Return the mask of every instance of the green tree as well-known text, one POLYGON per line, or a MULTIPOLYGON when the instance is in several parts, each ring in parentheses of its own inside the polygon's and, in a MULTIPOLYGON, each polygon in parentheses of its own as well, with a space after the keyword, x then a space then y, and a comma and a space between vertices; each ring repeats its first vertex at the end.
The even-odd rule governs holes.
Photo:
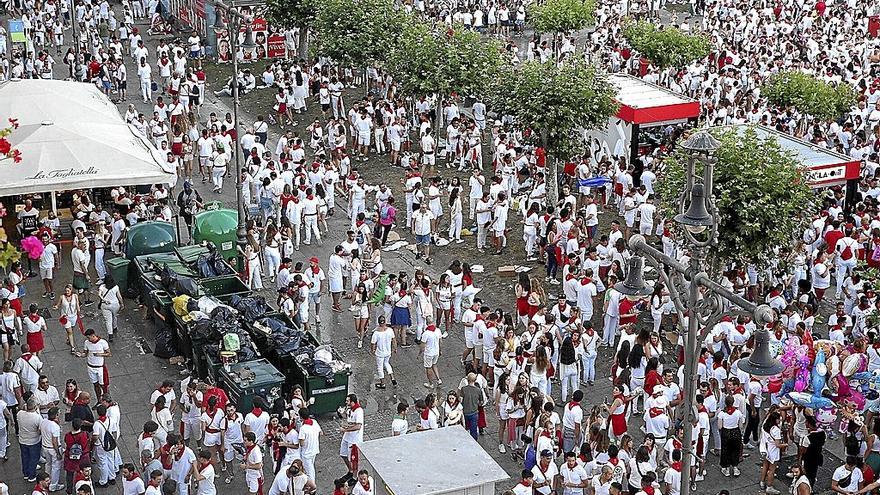
POLYGON ((498 79, 490 94, 489 101, 493 110, 500 114, 514 116, 519 126, 533 130, 540 138, 542 145, 550 157, 550 176, 548 180, 548 194, 553 202, 556 198, 557 159, 565 159, 583 151, 585 144, 581 134, 584 129, 593 129, 607 125, 608 118, 616 112, 615 92, 602 73, 583 61, 574 61, 560 65, 531 61, 507 70, 498 79))
POLYGON ((308 59, 308 42, 310 29, 314 22, 317 10, 316 9, 316 0, 267 0, 265 17, 271 25, 281 27, 286 29, 296 27, 300 29, 300 37, 298 49, 298 58, 308 59))
POLYGON ((708 37, 702 33, 688 34, 673 26, 663 26, 657 27, 653 23, 645 21, 628 22, 624 28, 624 37, 632 48, 652 63, 661 68, 680 68, 707 56, 710 50, 710 42, 708 37))
POLYGON ((843 83, 833 84, 822 81, 813 76, 797 71, 784 71, 771 76, 762 88, 762 92, 773 105, 785 108, 791 107, 804 114, 824 120, 836 119, 850 111, 856 101, 856 93, 850 85, 843 83))
POLYGON ((474 97, 486 94, 491 84, 506 64, 501 45, 498 41, 484 37, 460 25, 449 28, 435 28, 421 21, 405 22, 385 65, 396 80, 401 93, 414 97, 435 93, 442 98, 454 95, 474 97))
POLYGON ((318 8, 314 24, 319 37, 320 52, 327 55, 339 64, 361 67, 383 63, 388 53, 387 47, 393 43, 402 29, 405 21, 405 14, 395 8, 391 0, 323 0, 318 8))
MULTIPOLYGON (((774 137, 760 137, 754 128, 720 130, 713 133, 720 142, 720 148, 716 153, 717 163, 714 168, 713 181, 715 204, 720 221, 718 227, 717 245, 709 252, 710 260, 716 269, 734 261, 753 263, 760 268, 767 267, 778 249, 787 250, 809 222, 815 196, 806 180, 803 167, 792 154, 782 149, 774 137)), ((665 162, 665 169, 657 182, 662 211, 668 219, 678 214, 679 196, 686 186, 685 174, 687 163, 685 152, 680 149, 665 162)), ((702 169, 697 161, 697 175, 702 177, 702 169)))
POLYGON ((559 33, 582 30, 590 26, 595 21, 596 5, 596 0, 545 0, 531 3, 527 10, 527 17, 538 33, 554 34, 554 53, 556 50, 556 39, 559 33))

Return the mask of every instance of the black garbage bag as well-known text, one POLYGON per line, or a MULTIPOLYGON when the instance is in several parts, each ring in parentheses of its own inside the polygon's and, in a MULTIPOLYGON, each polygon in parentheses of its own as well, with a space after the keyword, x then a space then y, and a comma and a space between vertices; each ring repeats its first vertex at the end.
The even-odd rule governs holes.
POLYGON ((198 286, 195 279, 185 276, 179 274, 170 269, 167 264, 163 264, 162 268, 158 272, 163 288, 170 293, 174 295, 183 295, 198 296, 198 286))
POLYGON ((215 277, 219 274, 217 274, 213 264, 210 260, 208 255, 200 255, 197 260, 196 264, 197 270, 201 277, 206 278, 215 277))
POLYGON ((270 349, 274 349, 274 351, 280 355, 289 354, 295 355, 299 349, 302 341, 303 333, 299 333, 287 334, 273 333, 269 346, 270 349))
POLYGON ((235 323, 237 319, 236 315, 229 307, 225 306, 218 306, 212 310, 210 314, 211 321, 220 321, 230 323, 235 323))
POLYGON ((230 305, 239 312, 246 322, 253 322, 262 317, 268 312, 269 308, 264 297, 260 296, 249 296, 243 298, 237 295, 233 295, 230 299, 230 305))
POLYGON ((219 338, 220 334, 216 332, 211 320, 209 319, 197 320, 193 325, 190 326, 190 332, 191 338, 195 340, 216 342, 219 338))
POLYGON ((208 255, 208 262, 212 267, 214 271, 218 276, 227 275, 234 275, 235 271, 226 263, 221 253, 214 251, 208 255))
POLYGON ((313 360, 313 366, 310 370, 314 376, 323 377, 328 385, 332 385, 334 381, 334 374, 329 364, 323 361, 317 360, 313 360))
POLYGON ((159 358, 166 359, 173 357, 179 354, 173 344, 172 339, 172 334, 170 329, 165 328, 156 333, 154 348, 154 355, 159 358))
POLYGON ((239 362, 244 362, 251 361, 258 358, 257 352, 251 347, 249 346, 247 347, 242 347, 237 354, 239 362))

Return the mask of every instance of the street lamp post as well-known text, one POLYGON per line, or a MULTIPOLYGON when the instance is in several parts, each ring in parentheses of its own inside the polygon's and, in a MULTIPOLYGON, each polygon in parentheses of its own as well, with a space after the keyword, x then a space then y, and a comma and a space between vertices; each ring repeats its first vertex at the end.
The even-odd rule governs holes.
POLYGON ((689 495, 691 491, 691 468, 694 463, 692 418, 694 414, 694 402, 698 378, 696 372, 699 355, 698 343, 706 333, 719 323, 724 315, 732 313, 747 314, 753 317, 757 327, 755 352, 748 358, 738 361, 739 368, 756 376, 770 376, 782 372, 781 362, 770 357, 768 332, 765 326, 776 318, 773 311, 768 305, 757 305, 732 292, 709 278, 705 266, 706 250, 716 242, 718 226, 717 214, 712 196, 712 174, 716 160, 713 155, 720 145, 707 131, 699 131, 690 136, 681 146, 688 152, 686 187, 679 199, 679 213, 674 220, 682 226, 689 247, 690 261, 686 265, 647 244, 643 235, 632 235, 629 240, 629 246, 638 256, 631 258, 626 280, 615 285, 615 289, 628 297, 645 297, 645 284, 641 273, 644 260, 655 266, 660 277, 668 289, 680 322, 688 322, 685 329, 684 398, 679 417, 686 421, 682 448, 681 495, 689 495), (703 166, 702 178, 697 175, 696 166, 698 162, 703 166), (733 304, 731 308, 725 308, 725 300, 733 304))
MULTIPOLYGON (((238 114, 239 98, 238 69, 238 58, 240 23, 244 21, 250 24, 250 19, 239 12, 235 6, 235 0, 232 0, 230 6, 219 0, 214 3, 218 7, 217 16, 221 10, 228 15, 231 21, 228 31, 233 68, 232 83, 233 112, 234 130, 236 138, 236 142, 232 144, 235 168, 237 215, 237 228, 236 232, 237 242, 240 251, 238 257, 238 270, 242 271, 244 267, 243 252, 247 242, 247 234, 245 221, 246 211, 243 202, 243 184, 241 176, 241 167, 239 143, 240 130, 238 114)), ((245 40, 246 44, 252 41, 248 35, 245 40)), ((215 25, 220 25, 223 20, 219 20, 215 25)))

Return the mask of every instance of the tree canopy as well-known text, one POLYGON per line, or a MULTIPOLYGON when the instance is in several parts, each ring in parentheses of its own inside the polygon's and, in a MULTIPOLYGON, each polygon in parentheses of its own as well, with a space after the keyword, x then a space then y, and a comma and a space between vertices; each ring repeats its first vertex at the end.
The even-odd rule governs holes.
POLYGON ((542 137, 542 143, 548 153, 558 158, 565 158, 582 150, 584 146, 581 130, 597 128, 607 124, 607 119, 616 112, 615 92, 602 73, 583 61, 573 60, 565 64, 543 63, 532 61, 510 68, 503 72, 490 93, 489 101, 493 110, 499 113, 513 115, 521 127, 531 129, 542 137))
MULTIPOLYGON (((774 138, 761 138, 753 127, 742 130, 727 129, 713 132, 722 144, 716 153, 717 163, 714 168, 714 199, 720 219, 717 242, 710 255, 716 267, 735 261, 753 263, 760 268, 766 268, 775 256, 776 249, 787 250, 809 221, 814 198, 801 165, 794 156, 782 149, 774 138)), ((656 184, 665 216, 672 219, 677 213, 679 196, 686 186, 687 155, 680 148, 665 163, 665 169, 656 184)), ((697 162, 697 174, 702 177, 702 168, 697 162)))
POLYGON ((415 96, 437 93, 441 95, 459 94, 465 96, 478 96, 484 94, 498 72, 505 64, 501 45, 495 40, 486 38, 460 25, 455 25, 449 28, 434 28, 421 21, 414 20, 403 24, 386 64, 404 94, 415 96))
POLYGON ((596 7, 596 0, 545 0, 534 2, 528 6, 527 17, 536 30, 541 33, 551 33, 573 31, 584 29, 590 26, 595 19, 596 7))
POLYGON ((267 0, 266 5, 266 12, 265 16, 268 22, 275 26, 285 28, 289 28, 297 26, 310 26, 314 21, 317 12, 315 0, 267 0))
POLYGON ((383 63, 387 55, 389 46, 393 45, 406 22, 412 22, 403 12, 396 9, 391 0, 323 0, 317 10, 314 26, 319 35, 320 51, 339 63, 345 65, 362 66, 383 63))
POLYGON ((649 21, 636 21, 627 23, 624 28, 624 37, 632 48, 656 66, 663 68, 680 68, 707 56, 710 50, 710 42, 708 37, 702 33, 688 34, 673 26, 664 26, 658 27, 649 21))
POLYGON ((791 107, 801 112, 823 120, 836 119, 847 113, 855 104, 856 94, 852 87, 845 83, 831 84, 799 71, 784 71, 771 76, 762 88, 762 92, 769 102, 783 108, 791 107))

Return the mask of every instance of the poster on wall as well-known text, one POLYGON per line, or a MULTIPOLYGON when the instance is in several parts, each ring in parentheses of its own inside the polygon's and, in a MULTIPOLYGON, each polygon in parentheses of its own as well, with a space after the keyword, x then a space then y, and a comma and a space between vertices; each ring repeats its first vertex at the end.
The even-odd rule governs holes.
POLYGON ((246 49, 242 47, 242 61, 247 62, 252 62, 258 60, 265 59, 267 51, 267 40, 268 26, 266 20, 261 18, 255 18, 249 26, 243 24, 240 28, 239 37, 239 46, 243 46, 247 40, 254 42, 252 46, 246 49), (252 39, 246 40, 248 27, 250 28, 252 39))
POLYGON ((273 28, 273 30, 269 35, 267 39, 267 58, 286 58, 286 51, 285 36, 279 31, 273 28))
POLYGON ((217 54, 218 62, 222 63, 231 62, 232 57, 230 41, 227 30, 218 30, 216 34, 217 40, 217 54))

